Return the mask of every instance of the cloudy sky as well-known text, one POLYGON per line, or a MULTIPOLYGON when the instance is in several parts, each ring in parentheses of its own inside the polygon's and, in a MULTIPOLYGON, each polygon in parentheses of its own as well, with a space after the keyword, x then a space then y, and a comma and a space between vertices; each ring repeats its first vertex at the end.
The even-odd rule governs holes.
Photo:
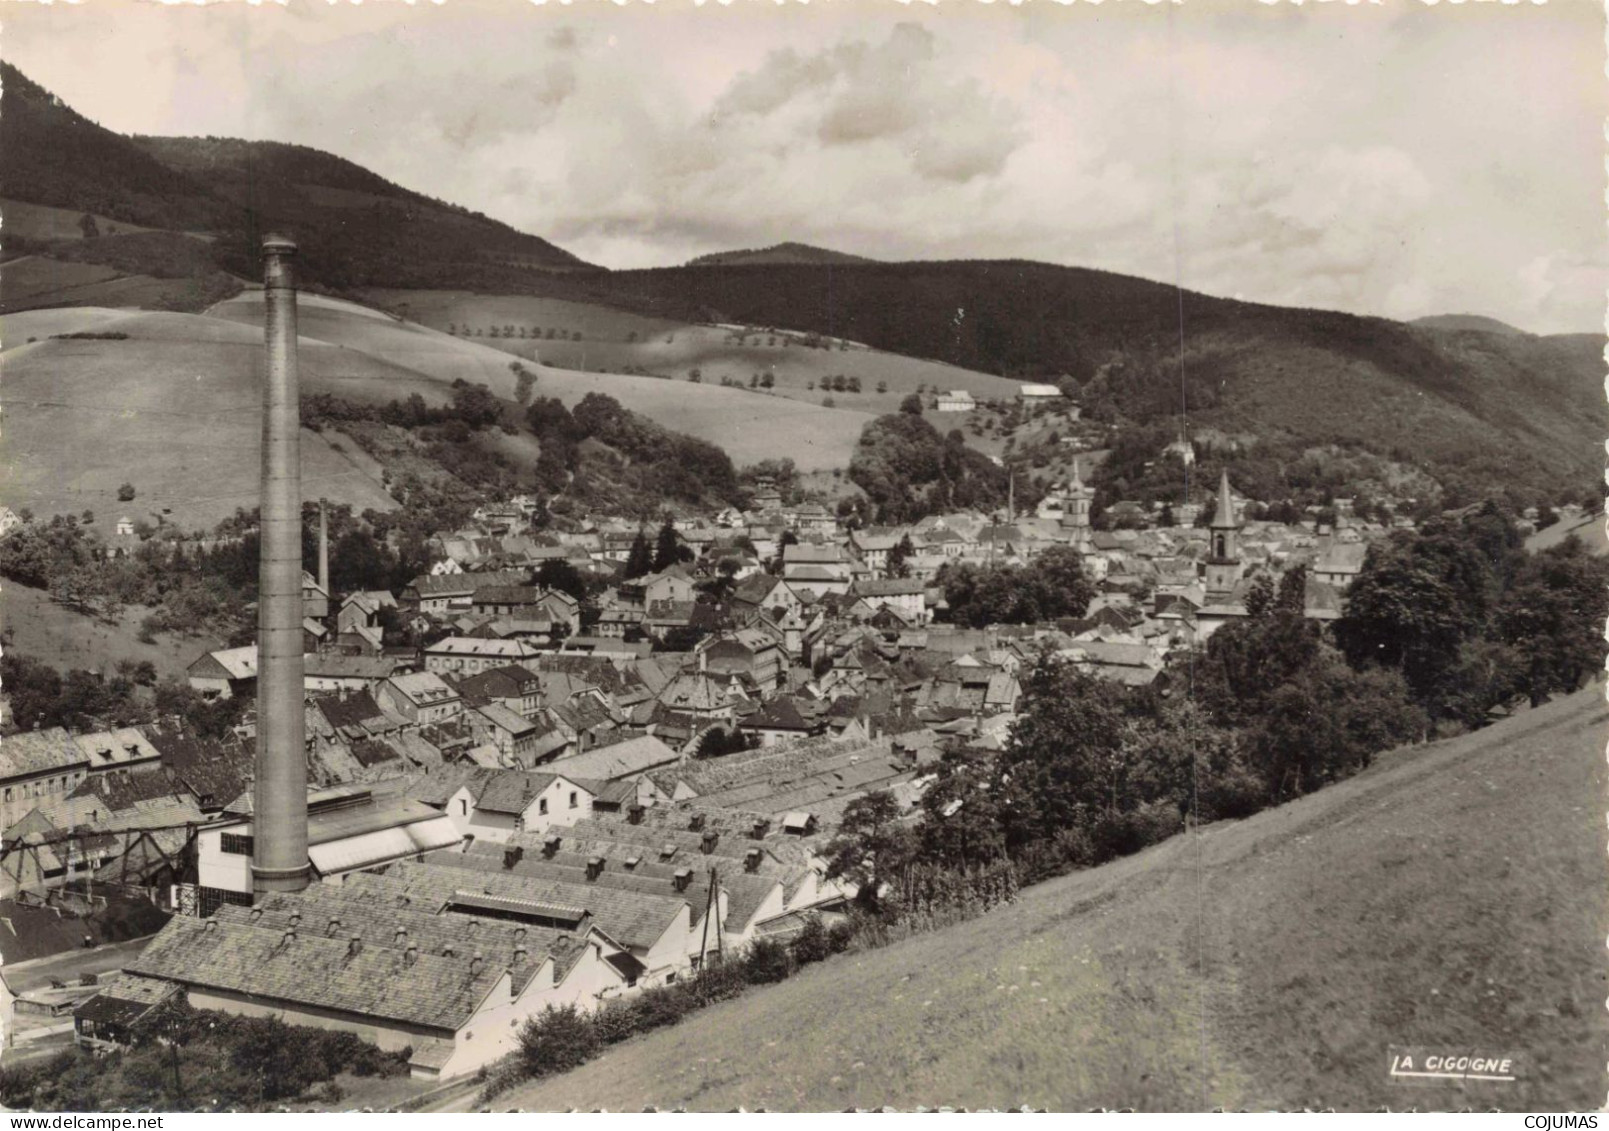
POLYGON ((80 5, 11 3, 0 8, 0 53, 91 118, 120 132, 228 135, 306 143, 352 159, 405 186, 475 208, 610 268, 674 264, 702 252, 799 240, 885 259, 1020 257, 1127 272, 1225 296, 1407 317, 1446 312, 1484 313, 1539 332, 1601 328, 1609 263, 1605 248, 1603 7, 1595 0, 1450 5, 1394 0, 1375 6, 1223 0, 1004 5, 951 0, 937 6, 870 0, 712 4, 448 0, 444 3, 157 4, 135 0, 88 0, 80 5))

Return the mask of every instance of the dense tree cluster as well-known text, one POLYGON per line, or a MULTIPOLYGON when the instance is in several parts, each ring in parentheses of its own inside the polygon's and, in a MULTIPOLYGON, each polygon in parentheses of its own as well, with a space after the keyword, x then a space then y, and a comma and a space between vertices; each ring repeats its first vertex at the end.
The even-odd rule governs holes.
POLYGON ((571 410, 554 398, 537 398, 526 411, 526 423, 542 444, 537 469, 538 489, 553 491, 566 490, 583 498, 590 492, 604 492, 618 506, 623 499, 634 499, 638 513, 668 499, 684 503, 737 502, 740 496, 737 474, 725 452, 713 444, 665 429, 604 394, 589 393, 571 410))
POLYGON ((880 416, 865 426, 851 459, 848 476, 870 499, 880 522, 907 522, 933 513, 970 508, 991 508, 1005 503, 1008 487, 1006 471, 977 450, 967 447, 958 432, 944 438, 922 415, 904 412, 880 416))
POLYGON ((23 730, 62 726, 80 732, 103 726, 124 726, 148 720, 149 710, 137 699, 137 684, 130 674, 119 673, 108 679, 86 670, 72 669, 63 676, 56 669, 8 649, 0 659, 0 677, 11 705, 10 721, 23 730))
POLYGON ((382 405, 351 400, 327 393, 306 393, 299 402, 303 425, 317 429, 326 423, 344 423, 354 421, 377 422, 410 429, 445 426, 455 423, 470 431, 497 425, 504 417, 505 404, 484 386, 459 379, 452 384, 449 403, 432 408, 419 393, 410 394, 406 399, 390 401, 382 405))
POLYGON ((1609 614, 1609 560, 1590 554, 1574 536, 1545 551, 1526 555, 1510 521, 1491 504, 1460 520, 1440 519, 1370 547, 1363 570, 1348 592, 1346 614, 1335 626, 1336 641, 1353 666, 1398 672, 1434 725, 1445 719, 1480 726, 1492 710, 1523 696, 1535 706, 1552 693, 1576 690, 1586 677, 1603 666, 1602 626, 1609 614))
MULTIPOLYGON (((242 510, 216 527, 213 540, 197 543, 150 536, 127 552, 108 553, 106 544, 71 517, 56 516, 48 523, 27 523, 0 542, 0 575, 23 584, 46 589, 61 605, 114 621, 130 606, 149 608, 143 632, 207 633, 233 641, 250 640, 255 626, 247 608, 257 595, 259 544, 256 513, 242 510)), ((347 506, 330 508, 331 584, 338 594, 366 589, 398 590, 430 564, 423 538, 393 526, 404 515, 386 516, 370 511, 362 519, 352 516, 347 506)), ((317 567, 316 512, 309 503, 303 521, 303 559, 310 569, 317 567)))
MULTIPOLYGON (((1025 566, 979 566, 969 563, 948 564, 941 569, 937 581, 943 587, 947 608, 941 615, 950 622, 979 628, 991 624, 1031 624, 1064 617, 1082 617, 1096 594, 1094 584, 1085 576, 1079 555, 1069 547, 1057 546, 1046 550, 1025 566)), ((905 568, 905 554, 890 553, 890 576, 903 576, 897 570, 905 568)))
POLYGON ((108 1110, 282 1110, 284 1102, 311 1094, 324 1104, 338 1104, 343 1094, 333 1078, 342 1073, 360 1077, 406 1075, 410 1049, 387 1053, 352 1033, 288 1025, 276 1019, 197 1010, 183 1004, 181 994, 142 1019, 133 1031, 131 1048, 102 1056, 74 1046, 55 1055, 0 1069, 0 1101, 14 1109, 51 1111, 108 1110))

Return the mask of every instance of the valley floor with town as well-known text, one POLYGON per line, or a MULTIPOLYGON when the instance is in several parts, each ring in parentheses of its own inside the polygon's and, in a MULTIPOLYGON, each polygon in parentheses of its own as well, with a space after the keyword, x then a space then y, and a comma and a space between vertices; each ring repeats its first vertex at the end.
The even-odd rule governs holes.
MULTIPOLYGON (((1025 514, 956 511, 895 525, 860 525, 761 478, 747 506, 653 526, 605 515, 550 525, 527 494, 476 508, 467 525, 429 538, 430 568, 400 588, 335 591, 328 534, 302 576, 304 712, 310 887, 298 893, 253 894, 256 644, 204 651, 186 669, 189 712, 101 730, 19 729, 0 742, 0 943, 5 1057, 13 1064, 46 1064, 70 1044, 102 1054, 135 1048, 176 1011, 207 1011, 357 1035, 421 1084, 482 1079, 530 1061, 533 1025, 707 979, 715 968, 776 947, 844 947, 853 932, 960 905, 923 867, 975 878, 992 862, 1012 860, 1005 888, 1127 853, 1198 821, 1237 816, 1351 773, 1375 751, 1426 733, 1402 686, 1358 685, 1387 705, 1329 750, 1310 733, 1281 748, 1268 723, 1244 752, 1209 740, 1200 794, 1145 782, 1169 741, 1195 733, 1196 664, 1224 667, 1223 687, 1289 679, 1328 641, 1368 563, 1450 524, 1495 523, 1511 557, 1535 523, 1474 506, 1431 522, 1363 520, 1339 497, 1324 514, 1273 522, 1222 473, 1206 504, 1134 510, 1119 527, 1090 520, 1094 493, 1076 465, 1025 514), (1097 801, 1057 810, 1056 788, 1042 786, 1031 829, 1011 814, 1002 766, 1097 754, 1106 738, 1053 717, 1069 695, 1111 725, 1128 770, 1081 769, 1097 801), (1236 648, 1268 649, 1279 631, 1309 642, 1286 674, 1233 671, 1236 648), (1118 715, 1167 719, 1136 740, 1118 715)), ((1474 725, 1525 695, 1519 678, 1478 700, 1474 725)), ((1534 703, 1585 678, 1575 669, 1532 694, 1534 703)), ((1575 540, 1554 552, 1566 566, 1582 557, 1575 540)))

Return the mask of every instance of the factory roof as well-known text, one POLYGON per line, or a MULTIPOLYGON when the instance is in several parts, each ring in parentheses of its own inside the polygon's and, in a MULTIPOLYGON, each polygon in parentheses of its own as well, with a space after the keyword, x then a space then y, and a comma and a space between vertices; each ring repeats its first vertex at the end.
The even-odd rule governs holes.
POLYGON ((14 778, 55 772, 70 766, 84 764, 89 761, 88 755, 63 728, 55 727, 42 730, 21 733, 7 737, 0 744, 0 778, 14 778))
POLYGON ((457 1032, 510 974, 501 964, 422 953, 411 960, 394 950, 353 945, 350 939, 331 938, 309 932, 269 930, 217 918, 198 920, 176 916, 127 968, 133 973, 252 997, 407 1023, 437 1031, 457 1032))
POLYGON ((680 760, 678 753, 658 738, 644 735, 607 746, 600 747, 548 763, 548 768, 567 777, 578 776, 601 781, 608 781, 636 774, 680 760))

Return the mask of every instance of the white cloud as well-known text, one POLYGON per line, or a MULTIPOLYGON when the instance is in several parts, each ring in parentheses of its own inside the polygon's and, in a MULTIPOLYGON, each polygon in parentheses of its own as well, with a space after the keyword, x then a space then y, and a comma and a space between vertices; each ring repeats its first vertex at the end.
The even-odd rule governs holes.
POLYGON ((704 251, 797 239, 887 258, 1028 257, 1141 274, 1220 294, 1410 317, 1444 310, 1486 313, 1541 330, 1600 326, 1604 283, 1600 122, 1609 110, 1601 78, 1602 16, 1595 5, 1388 7, 1249 5, 1196 0, 1187 5, 718 6, 537 7, 470 0, 439 6, 174 7, 109 1, 89 11, 13 4, 7 24, 7 56, 91 117, 124 131, 268 136, 331 150, 413 188, 495 216, 611 267, 674 263, 704 251))

